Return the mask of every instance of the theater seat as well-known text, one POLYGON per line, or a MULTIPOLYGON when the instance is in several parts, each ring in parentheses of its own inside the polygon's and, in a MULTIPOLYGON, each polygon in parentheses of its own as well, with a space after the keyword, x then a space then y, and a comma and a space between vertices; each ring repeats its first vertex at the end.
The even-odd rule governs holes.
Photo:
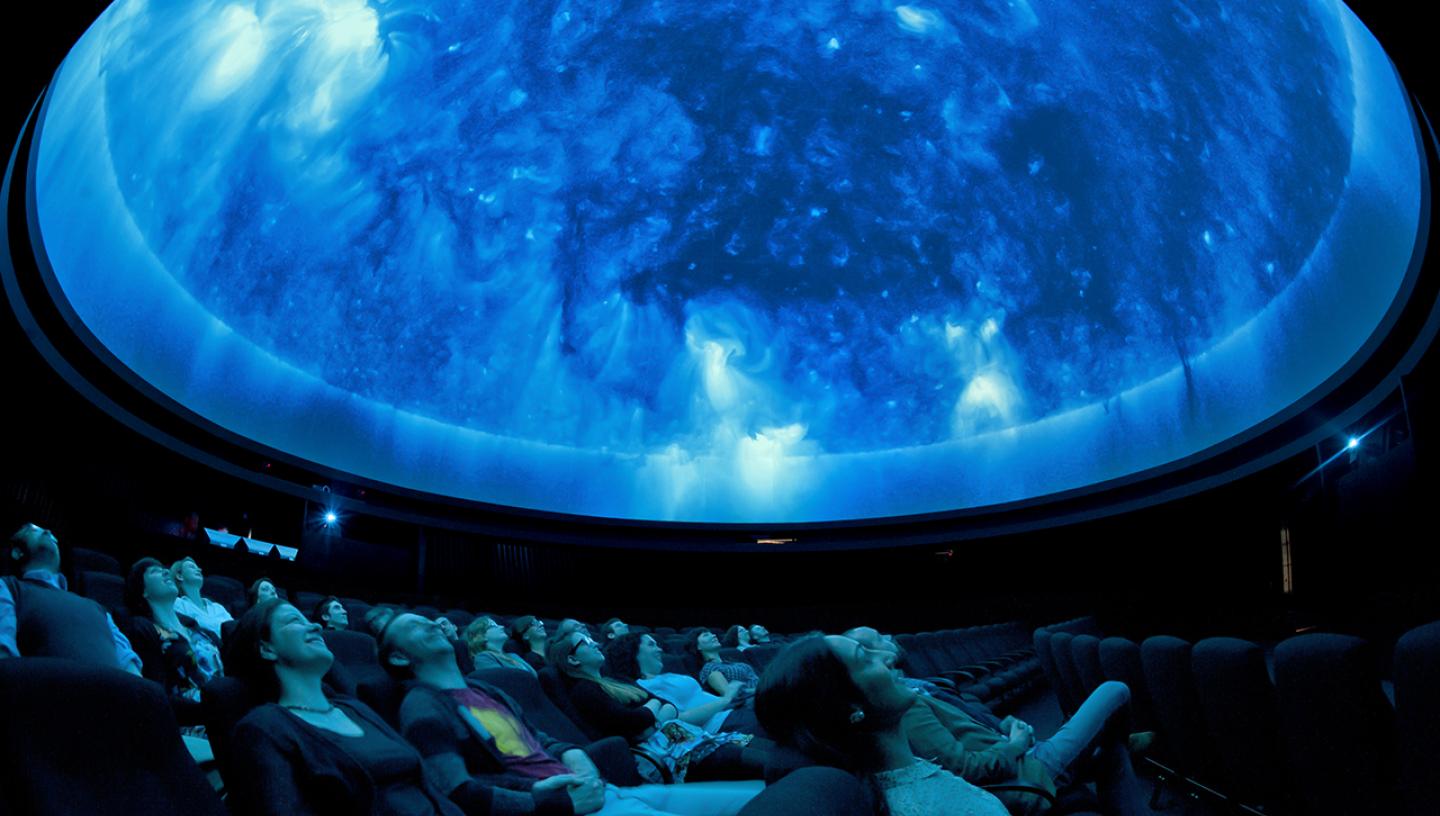
POLYGON ((1294 637, 1279 644, 1274 655, 1283 750, 1293 776, 1296 798, 1306 816, 1365 816, 1402 813, 1394 801, 1396 770, 1394 713, 1382 690, 1377 658, 1369 644, 1359 638, 1332 634, 1311 634, 1294 637))
POLYGON ((85 548, 76 547, 72 549, 69 556, 65 562, 77 577, 81 571, 91 571, 104 572, 123 577, 124 572, 118 559, 105 553, 85 548))
POLYGON ((238 580, 227 576, 219 575, 206 575, 202 590, 203 596, 221 604, 235 617, 241 616, 248 609, 248 600, 246 586, 238 580))
POLYGON ((1410 813, 1440 809, 1440 621, 1411 630, 1399 639, 1394 652, 1394 681, 1396 716, 1399 729, 1403 794, 1410 813))
POLYGON ((852 775, 839 769, 824 767, 808 767, 791 772, 782 779, 768 786, 739 812, 739 816, 871 816, 877 812, 876 803, 872 800, 869 788, 852 775))
POLYGON ((18 658, 0 661, 0 700, 4 700, 5 714, 0 719, 0 809, 17 814, 82 813, 97 816, 144 813, 153 816, 188 814, 224 816, 226 809, 184 747, 167 697, 158 685, 118 670, 52 658, 18 658))
POLYGON ((129 616, 124 601, 124 578, 112 573, 86 570, 77 573, 76 586, 72 588, 79 594, 101 604, 118 622, 122 616, 129 616))
POLYGON ((1246 804, 1266 806, 1268 810, 1287 810, 1283 801, 1287 776, 1279 746, 1279 720, 1274 689, 1265 664, 1263 651, 1257 644, 1233 638, 1218 637, 1202 640, 1192 649, 1192 669, 1197 692, 1213 744, 1224 747, 1218 752, 1225 780, 1224 793, 1246 804))

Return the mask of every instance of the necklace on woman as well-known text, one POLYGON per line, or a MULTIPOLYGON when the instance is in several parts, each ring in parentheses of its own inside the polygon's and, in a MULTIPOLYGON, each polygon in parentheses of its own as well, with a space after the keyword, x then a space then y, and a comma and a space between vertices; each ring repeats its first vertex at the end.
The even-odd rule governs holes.
POLYGON ((327 707, 323 708, 294 704, 280 704, 283 708, 322 715, 330 713, 336 709, 336 705, 332 703, 327 707))

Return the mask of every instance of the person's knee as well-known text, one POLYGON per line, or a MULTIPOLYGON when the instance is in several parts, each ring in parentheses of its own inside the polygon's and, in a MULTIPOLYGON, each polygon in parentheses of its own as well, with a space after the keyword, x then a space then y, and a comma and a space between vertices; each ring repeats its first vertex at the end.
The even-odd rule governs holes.
POLYGON ((1131 693, 1127 685, 1120 681, 1111 680, 1103 682, 1097 689, 1097 692, 1102 692, 1107 696, 1117 697, 1121 704, 1125 704, 1129 702, 1131 698, 1131 693))

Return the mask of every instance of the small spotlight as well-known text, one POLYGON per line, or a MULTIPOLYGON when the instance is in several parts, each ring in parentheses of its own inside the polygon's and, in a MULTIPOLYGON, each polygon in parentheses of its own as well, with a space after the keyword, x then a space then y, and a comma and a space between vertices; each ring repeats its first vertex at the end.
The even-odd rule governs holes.
POLYGON ((1350 437, 1347 446, 1349 449, 1353 449, 1357 447, 1360 443, 1359 439, 1355 437, 1350 437))
POLYGON ((327 511, 324 516, 324 521, 326 525, 331 525, 338 521, 338 515, 332 511, 327 511))

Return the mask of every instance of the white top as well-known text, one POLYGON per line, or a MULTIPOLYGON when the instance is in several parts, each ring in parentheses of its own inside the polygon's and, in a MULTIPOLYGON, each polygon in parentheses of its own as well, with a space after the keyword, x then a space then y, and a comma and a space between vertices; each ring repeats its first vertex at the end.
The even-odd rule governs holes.
POLYGON ((887 804, 893 816, 1008 816, 1008 812, 997 797, 930 762, 918 759, 913 766, 875 774, 875 779, 885 795, 887 804))
POLYGON ((196 605, 188 596, 182 595, 176 600, 174 608, 175 612, 195 619, 199 627, 214 634, 218 638, 221 634, 220 628, 222 623, 232 620, 232 616, 224 606, 210 599, 202 598, 203 607, 196 605))
MULTIPOLYGON (((682 711, 722 699, 703 690, 696 678, 690 676, 673 673, 664 673, 651 678, 637 680, 638 684, 649 692, 674 704, 682 711)), ((718 733, 732 709, 727 708, 715 714, 701 726, 709 734, 718 733)))

